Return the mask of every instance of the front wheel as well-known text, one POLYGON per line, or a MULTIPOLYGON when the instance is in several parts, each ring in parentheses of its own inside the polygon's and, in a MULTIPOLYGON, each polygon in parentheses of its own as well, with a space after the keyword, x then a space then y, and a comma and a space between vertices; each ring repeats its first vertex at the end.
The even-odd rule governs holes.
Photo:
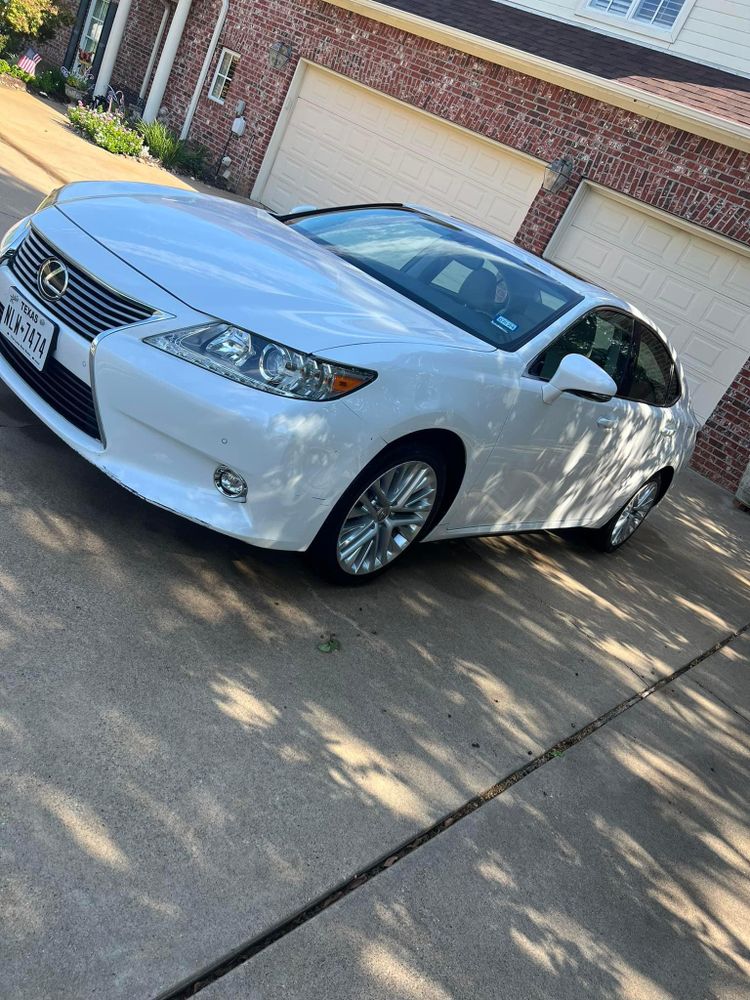
POLYGON ((446 479, 445 461, 435 449, 415 444, 396 448, 377 458, 358 476, 333 509, 309 550, 308 557, 315 569, 334 582, 342 584, 359 584, 375 579, 432 527, 441 505, 446 479))
POLYGON ((594 544, 604 552, 613 552, 631 538, 657 503, 660 489, 660 475, 657 474, 642 485, 624 506, 603 526, 592 533, 594 544))

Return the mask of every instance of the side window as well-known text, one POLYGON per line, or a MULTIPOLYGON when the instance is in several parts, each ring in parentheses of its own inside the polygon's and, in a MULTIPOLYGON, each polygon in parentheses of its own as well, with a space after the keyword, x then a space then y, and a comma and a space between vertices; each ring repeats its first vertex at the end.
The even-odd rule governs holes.
POLYGON ((209 99, 223 104, 230 86, 239 58, 238 54, 228 49, 224 48, 216 68, 209 92, 209 99))
POLYGON ((605 370, 616 382, 619 390, 625 379, 631 350, 633 331, 633 318, 624 314, 610 310, 601 310, 584 317, 568 329, 535 360, 528 373, 548 381, 554 375, 562 359, 569 354, 580 354, 589 358, 605 370))
POLYGON ((659 406, 670 405, 679 397, 679 388, 674 364, 667 346, 656 333, 637 320, 635 326, 636 342, 637 346, 630 378, 622 393, 626 398, 659 406))

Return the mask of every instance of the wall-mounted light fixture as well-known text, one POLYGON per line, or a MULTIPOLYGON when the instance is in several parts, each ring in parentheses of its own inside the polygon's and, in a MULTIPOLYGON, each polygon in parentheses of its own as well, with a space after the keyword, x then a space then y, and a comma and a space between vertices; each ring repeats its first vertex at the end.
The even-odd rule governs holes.
POLYGON ((544 191, 555 194, 560 191, 569 181, 574 168, 573 162, 569 159, 564 157, 554 159, 550 164, 545 167, 542 186, 544 191))
POLYGON ((285 67, 291 58, 293 51, 293 47, 290 41, 283 39, 275 41, 269 48, 268 53, 268 63, 271 69, 281 69, 285 67))

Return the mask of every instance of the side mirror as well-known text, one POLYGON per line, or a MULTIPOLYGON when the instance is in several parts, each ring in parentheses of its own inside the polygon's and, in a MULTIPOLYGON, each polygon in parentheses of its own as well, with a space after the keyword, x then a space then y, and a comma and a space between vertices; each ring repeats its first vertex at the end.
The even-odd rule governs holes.
POLYGON ((598 365, 583 355, 571 354, 563 358, 551 380, 542 387, 542 398, 545 403, 551 404, 565 391, 585 392, 608 398, 613 397, 617 391, 616 382, 598 365))

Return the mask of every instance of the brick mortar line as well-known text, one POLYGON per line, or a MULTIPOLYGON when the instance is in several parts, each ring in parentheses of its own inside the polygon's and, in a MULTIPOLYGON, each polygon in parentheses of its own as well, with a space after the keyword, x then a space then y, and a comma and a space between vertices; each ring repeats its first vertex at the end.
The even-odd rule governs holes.
POLYGON ((676 680, 735 640, 750 629, 749 621, 670 674, 624 700, 573 734, 559 741, 540 755, 468 801, 358 874, 350 878, 266 932, 252 939, 192 976, 156 995, 152 1000, 187 1000, 277 942, 412 853, 546 764, 581 742, 625 712, 676 680))

